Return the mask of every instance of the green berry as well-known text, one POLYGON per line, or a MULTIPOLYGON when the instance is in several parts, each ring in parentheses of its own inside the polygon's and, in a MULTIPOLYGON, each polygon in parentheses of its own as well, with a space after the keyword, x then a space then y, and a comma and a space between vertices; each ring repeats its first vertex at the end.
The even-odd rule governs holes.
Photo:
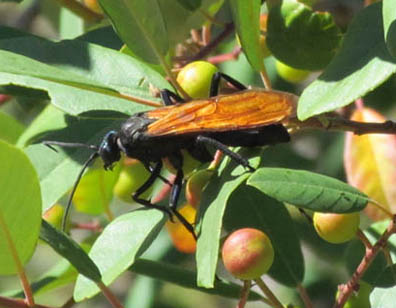
MULTIPOLYGON (((143 185, 143 183, 149 178, 150 174, 141 162, 136 160, 131 160, 131 162, 123 166, 119 175, 119 177, 113 189, 113 194, 120 199, 126 202, 132 202, 132 195, 137 189, 143 185)), ((146 192, 141 195, 142 198, 146 198, 150 195, 152 191, 152 186, 146 192)))
POLYGON ((196 61, 190 63, 182 68, 177 77, 177 81, 188 95, 193 99, 206 98, 209 96, 210 88, 213 75, 218 71, 217 67, 210 63, 205 61, 196 61))
POLYGON ((289 66, 277 60, 276 59, 275 66, 276 64, 276 69, 280 77, 287 81, 291 83, 298 83, 306 79, 310 73, 310 71, 297 69, 289 66))

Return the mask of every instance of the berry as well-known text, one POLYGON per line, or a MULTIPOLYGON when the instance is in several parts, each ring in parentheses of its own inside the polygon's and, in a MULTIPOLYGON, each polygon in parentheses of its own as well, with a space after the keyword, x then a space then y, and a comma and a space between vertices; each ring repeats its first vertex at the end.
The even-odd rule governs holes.
POLYGON ((213 75, 218 71, 217 67, 210 63, 205 61, 196 61, 190 63, 182 68, 177 77, 177 81, 188 95, 193 99, 206 98, 209 96, 210 88, 212 80, 213 75))
POLYGON ((91 10, 98 14, 103 14, 103 12, 100 6, 99 5, 97 0, 84 0, 84 4, 91 10))
POLYGON ((297 69, 289 66, 277 60, 276 59, 275 66, 276 64, 276 69, 280 77, 287 81, 291 83, 298 83, 306 79, 310 73, 310 71, 297 69))
POLYGON ((244 228, 234 232, 225 240, 222 250, 222 254, 223 262, 227 270, 236 277, 240 279, 247 280, 256 279, 268 271, 272 264, 274 259, 274 250, 270 240, 266 234, 259 230, 250 228, 244 228))
MULTIPOLYGON (((174 217, 175 222, 168 221, 166 224, 167 229, 171 237, 173 243, 176 249, 181 252, 186 253, 194 253, 196 249, 196 241, 192 235, 178 219, 174 217)), ((192 206, 188 204, 182 207, 179 211, 182 216, 190 223, 194 223, 196 215, 196 209, 192 206)))
POLYGON ((205 187, 208 183, 214 172, 213 170, 207 169, 202 169, 204 170, 199 170, 193 174, 191 176, 188 180, 186 186, 186 198, 190 205, 197 207, 199 204, 201 199, 202 193, 205 187))
MULTIPOLYGON (((126 202, 132 202, 132 195, 138 188, 142 186, 145 181, 147 180, 150 174, 146 169, 142 163, 136 160, 126 160, 124 165, 119 175, 119 177, 113 189, 113 194, 120 199, 126 202)), ((146 192, 141 195, 142 198, 146 198, 150 195, 152 191, 152 186, 146 192)))
POLYGON ((321 238, 331 243, 341 243, 346 242, 354 238, 359 227, 360 219, 360 215, 358 212, 346 214, 326 213, 315 212, 313 216, 313 221, 316 231, 321 238))
POLYGON ((64 213, 64 207, 59 204, 54 204, 54 205, 46 210, 43 215, 42 218, 56 228, 60 229, 61 227, 62 220, 64 213))

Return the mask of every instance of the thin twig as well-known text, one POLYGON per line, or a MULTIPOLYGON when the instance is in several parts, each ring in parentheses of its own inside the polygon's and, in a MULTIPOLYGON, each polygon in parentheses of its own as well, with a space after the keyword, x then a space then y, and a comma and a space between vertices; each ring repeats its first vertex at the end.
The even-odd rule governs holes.
POLYGON ((271 90, 272 88, 271 82, 269 77, 265 69, 265 68, 261 71, 260 72, 260 76, 264 85, 265 89, 267 90, 271 90))
POLYGON ((194 61, 199 60, 205 57, 212 52, 214 48, 216 48, 221 41, 222 41, 229 35, 233 32, 234 28, 234 24, 232 23, 228 23, 227 25, 226 23, 224 30, 207 45, 202 48, 198 53, 191 57, 185 59, 181 59, 179 60, 183 60, 187 63, 194 61))
MULTIPOLYGON (((0 297, 0 307, 15 308, 27 308, 32 307, 28 305, 25 300, 13 298, 9 298, 1 296, 0 297)), ((50 308, 52 307, 36 304, 35 303, 34 308, 50 308)))
POLYGON ((366 248, 372 249, 372 245, 367 237, 362 231, 363 230, 358 229, 357 234, 356 234, 358 238, 362 241, 366 248))
POLYGON ((207 61, 213 64, 223 63, 224 62, 229 61, 233 61, 238 59, 241 52, 242 52, 242 48, 239 46, 235 46, 233 50, 231 52, 223 54, 221 54, 207 58, 207 61))
POLYGON ((123 308, 123 306, 119 301, 114 295, 108 287, 103 284, 103 282, 98 282, 97 285, 101 290, 104 295, 112 306, 112 307, 117 308, 123 308))
POLYGON ((35 305, 33 294, 32 290, 26 275, 25 270, 19 256, 13 240, 8 228, 6 221, 4 219, 2 214, 0 212, 0 230, 2 230, 5 238, 6 244, 9 249, 9 253, 11 254, 16 267, 17 273, 19 277, 25 296, 25 301, 28 307, 34 307, 35 305))
POLYGON ((366 247, 366 251, 365 255, 350 279, 346 284, 339 286, 339 295, 333 308, 342 308, 346 302, 349 297, 356 288, 357 284, 376 256, 380 250, 385 247, 389 238, 392 234, 396 233, 396 214, 391 221, 387 229, 379 239, 374 246, 370 248, 366 247))
POLYGON ((301 284, 297 284, 297 289, 300 295, 300 296, 304 303, 305 307, 306 308, 313 308, 313 305, 309 296, 306 290, 301 284))
POLYGON ((255 279, 255 281, 259 287, 263 292, 271 303, 273 307, 280 308, 284 308, 284 307, 274 294, 268 287, 265 283, 261 278, 257 278, 259 279, 255 279))
POLYGON ((349 120, 344 118, 333 115, 329 116, 324 115, 319 117, 313 117, 307 120, 302 122, 296 119, 289 120, 288 126, 294 129, 297 128, 298 130, 305 129, 322 129, 332 131, 350 131, 358 135, 369 134, 396 134, 396 123, 392 121, 388 121, 380 123, 374 122, 361 122, 349 120))
POLYGON ((248 297, 248 296, 250 292, 251 284, 251 280, 244 280, 243 283, 243 288, 241 289, 241 293, 239 301, 237 305, 237 308, 244 308, 246 304, 248 297))

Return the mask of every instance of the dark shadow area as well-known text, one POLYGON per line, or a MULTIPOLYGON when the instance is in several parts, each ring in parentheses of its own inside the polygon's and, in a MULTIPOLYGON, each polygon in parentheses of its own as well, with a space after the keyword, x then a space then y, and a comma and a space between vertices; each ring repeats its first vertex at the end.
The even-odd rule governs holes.
POLYGON ((76 39, 95 44, 105 47, 110 48, 116 50, 120 50, 123 45, 123 43, 114 30, 111 26, 96 29, 88 32, 76 38, 76 39))

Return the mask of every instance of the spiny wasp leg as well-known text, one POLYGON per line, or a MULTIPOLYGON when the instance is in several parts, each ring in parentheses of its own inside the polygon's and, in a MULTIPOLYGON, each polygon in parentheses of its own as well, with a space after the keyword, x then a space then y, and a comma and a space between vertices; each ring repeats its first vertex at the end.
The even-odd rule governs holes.
POLYGON ((227 146, 220 142, 216 140, 215 139, 199 135, 196 139, 198 143, 203 143, 212 146, 221 151, 232 159, 237 163, 241 165, 246 168, 248 168, 250 172, 254 172, 256 170, 249 164, 248 160, 239 154, 230 150, 227 146))

